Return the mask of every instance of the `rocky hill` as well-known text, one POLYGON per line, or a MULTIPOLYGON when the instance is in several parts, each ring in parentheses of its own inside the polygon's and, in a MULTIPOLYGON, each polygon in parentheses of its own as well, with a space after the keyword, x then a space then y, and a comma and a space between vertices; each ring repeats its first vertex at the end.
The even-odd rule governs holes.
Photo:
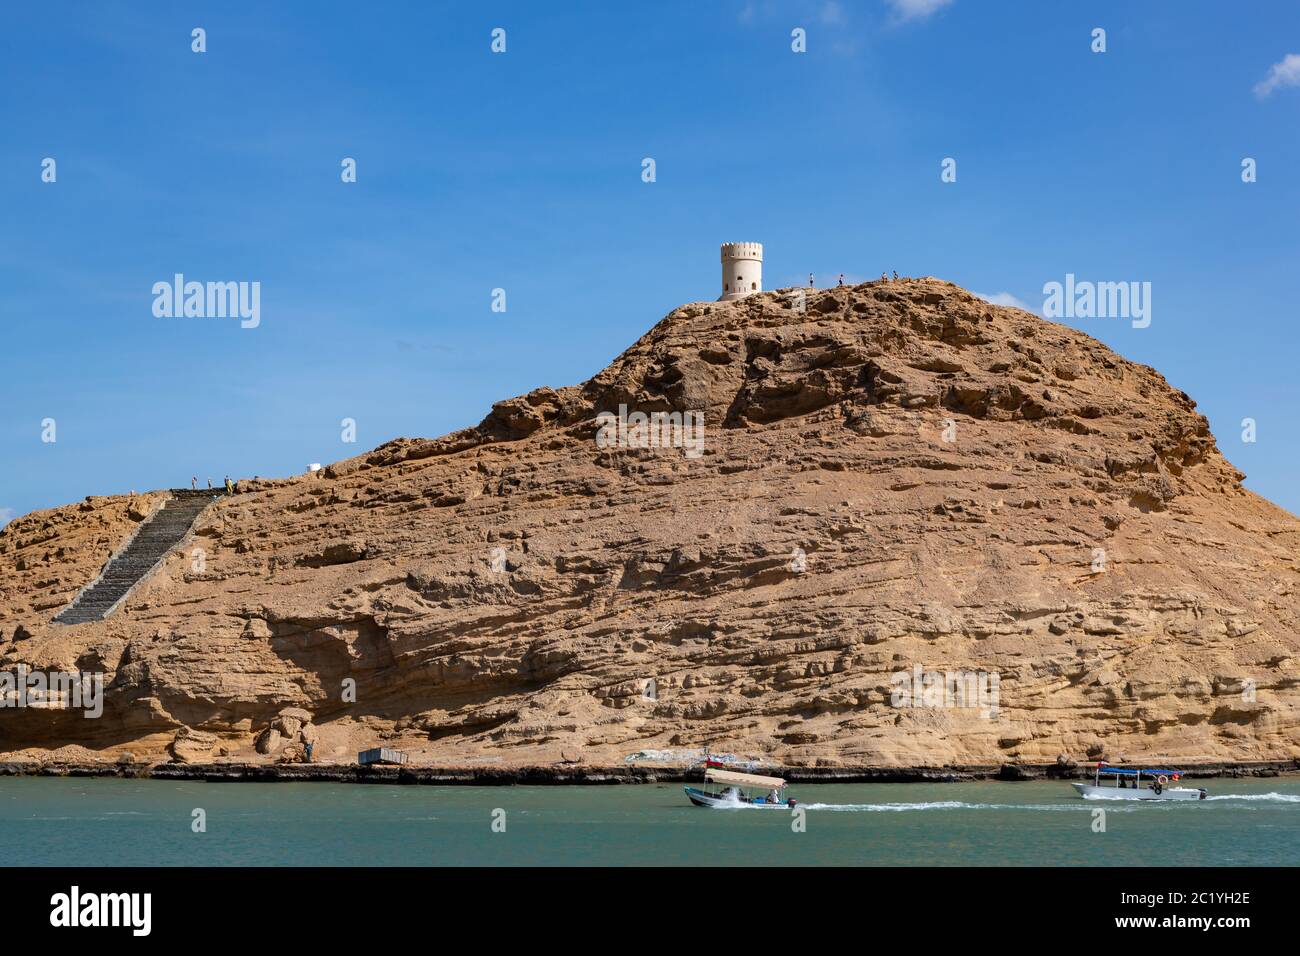
POLYGON ((1189 397, 1086 335, 1017 310, 995 307, 948 283, 924 278, 809 292, 802 307, 794 289, 677 308, 589 382, 501 401, 479 426, 436 439, 399 439, 312 476, 248 483, 201 514, 192 537, 106 621, 62 627, 51 620, 166 495, 98 498, 17 519, 0 533, 0 666, 104 672, 104 716, 32 708, 0 710, 0 751, 78 759, 280 759, 307 738, 321 760, 350 760, 361 746, 391 745, 433 765, 612 764, 641 749, 713 747, 800 766, 914 766, 1156 756, 1192 763, 1300 757, 1299 519, 1244 489, 1189 397), (702 412, 702 447, 611 446, 596 416, 629 412, 702 412), (891 693, 914 668, 994 675, 997 706, 903 706, 891 693))

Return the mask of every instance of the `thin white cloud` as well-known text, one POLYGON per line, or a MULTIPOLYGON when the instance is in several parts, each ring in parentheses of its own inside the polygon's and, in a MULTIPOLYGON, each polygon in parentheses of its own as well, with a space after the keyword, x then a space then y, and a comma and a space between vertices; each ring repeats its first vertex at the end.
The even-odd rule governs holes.
POLYGON ((740 22, 746 24, 751 24, 760 18, 767 19, 775 15, 776 8, 772 0, 746 0, 737 15, 740 22))
POLYGON ((822 6, 819 16, 822 23, 829 25, 844 25, 846 22, 846 17, 842 5, 836 0, 827 0, 822 6))
POLYGON ((14 510, 11 508, 5 507, 0 509, 0 527, 2 527, 14 518, 14 510))
POLYGON ((905 20, 925 18, 933 14, 942 8, 951 4, 954 0, 887 0, 899 19, 905 20))
POLYGON ((1256 84, 1254 88, 1255 95, 1260 98, 1265 98, 1281 87, 1300 86, 1300 54, 1287 54, 1280 62, 1272 65, 1265 79, 1256 84))
POLYGON ((1012 307, 1035 314, 1039 314, 1039 310, 1031 306, 1011 293, 1005 291, 993 294, 973 293, 978 297, 994 305, 1012 307))

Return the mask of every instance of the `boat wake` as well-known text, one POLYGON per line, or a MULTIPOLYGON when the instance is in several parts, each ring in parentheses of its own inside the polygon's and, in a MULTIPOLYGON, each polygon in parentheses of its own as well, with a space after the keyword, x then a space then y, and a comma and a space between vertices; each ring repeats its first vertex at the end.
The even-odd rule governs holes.
MULTIPOLYGON (((840 812, 901 812, 939 810, 1015 810, 1061 812, 1089 810, 1096 801, 1087 798, 1066 803, 1034 804, 976 803, 960 801, 945 801, 855 804, 803 803, 798 804, 808 810, 840 812)), ((1228 794, 1209 796, 1203 801, 1113 801, 1123 805, 1112 808, 1118 812, 1128 812, 1151 806, 1192 806, 1211 801, 1238 801, 1300 803, 1300 795, 1271 792, 1262 794, 1228 794)))
POLYGON ((806 809, 842 812, 900 812, 934 810, 1024 810, 1047 811, 1068 811, 1081 809, 1081 804, 999 804, 971 803, 960 801, 935 801, 930 802, 870 804, 838 804, 816 803, 798 804, 806 809))
POLYGON ((1289 794, 1271 792, 1262 794, 1227 794, 1206 796, 1206 802, 1213 801, 1235 800, 1244 801, 1266 801, 1292 803, 1300 803, 1300 794, 1289 794))

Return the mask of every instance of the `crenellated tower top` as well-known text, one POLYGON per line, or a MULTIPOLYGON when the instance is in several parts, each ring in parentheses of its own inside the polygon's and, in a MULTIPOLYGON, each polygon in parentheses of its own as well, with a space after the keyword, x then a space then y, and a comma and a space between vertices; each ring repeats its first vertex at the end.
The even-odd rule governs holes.
POLYGON ((723 278, 723 289, 719 301, 729 301, 762 291, 762 267, 763 251, 761 242, 736 242, 721 244, 721 258, 723 278))

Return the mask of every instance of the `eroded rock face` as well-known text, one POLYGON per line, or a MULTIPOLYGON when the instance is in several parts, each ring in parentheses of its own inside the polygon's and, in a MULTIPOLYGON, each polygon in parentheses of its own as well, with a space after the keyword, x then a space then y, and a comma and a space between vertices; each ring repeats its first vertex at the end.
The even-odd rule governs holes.
POLYGON ((217 737, 213 734, 197 731, 183 725, 176 733, 171 746, 171 752, 174 760, 183 763, 198 763, 211 759, 213 749, 217 743, 217 737))
POLYGON ((63 628, 50 620, 155 503, 155 496, 101 498, 16 519, 0 535, 0 665, 104 671, 104 718, 30 710, 0 711, 0 751, 48 750, 73 744, 153 760, 205 751, 218 736, 233 758, 274 760, 281 740, 313 738, 316 760, 345 759, 381 742, 407 750, 415 764, 614 763, 636 749, 713 746, 796 765, 994 764, 1157 755, 1184 762, 1291 758, 1300 755, 1297 638, 1300 520, 1244 489, 1189 397, 1085 335, 928 278, 812 292, 802 313, 780 292, 678 308, 588 383, 501 401, 480 425, 436 440, 399 439, 310 477, 248 483, 204 514, 193 541, 207 553, 203 572, 177 553, 106 622, 63 628), (597 447, 598 412, 703 412, 705 449, 597 447), (996 675, 996 708, 895 706, 896 675, 916 669, 996 675))

